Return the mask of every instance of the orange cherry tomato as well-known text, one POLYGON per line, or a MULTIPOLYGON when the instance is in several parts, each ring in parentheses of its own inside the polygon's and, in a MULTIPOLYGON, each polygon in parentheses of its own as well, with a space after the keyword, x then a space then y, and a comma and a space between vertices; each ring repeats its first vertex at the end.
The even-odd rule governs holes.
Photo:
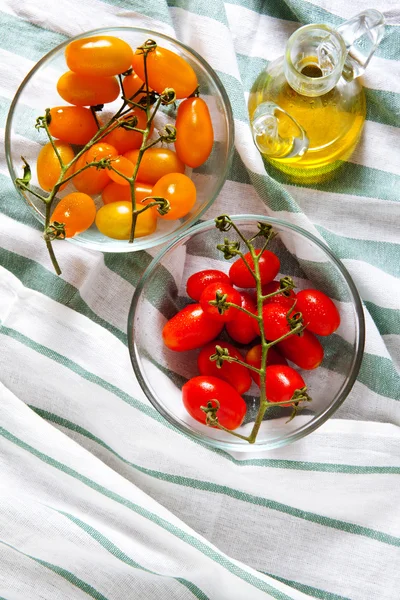
MULTIPOLYGON (((123 201, 107 204, 99 209, 96 216, 96 225, 102 234, 112 238, 124 240, 129 239, 132 222, 132 203, 123 201)), ((155 207, 151 207, 142 213, 138 215, 135 230, 135 238, 149 235, 155 231, 157 223, 157 216, 155 207)))
POLYGON ((83 145, 90 141, 98 130, 93 115, 89 109, 78 106, 61 106, 50 109, 50 119, 49 130, 52 136, 70 144, 83 145))
MULTIPOLYGON (((37 175, 39 184, 42 189, 50 192, 56 183, 61 173, 61 166, 54 150, 50 142, 43 146, 38 156, 37 163, 37 175)), ((64 164, 68 164, 74 157, 74 152, 70 145, 64 142, 55 139, 55 145, 64 164)), ((65 177, 68 177, 72 172, 73 166, 66 172, 65 177)), ((64 189, 67 184, 63 184, 60 188, 60 190, 64 189)))
POLYGON ((201 98, 195 97, 185 99, 180 105, 177 112, 176 128, 177 132, 175 147, 178 157, 189 167, 196 168, 203 164, 209 156, 213 147, 214 135, 210 114, 206 103, 201 98))
MULTIPOLYGON (((154 184, 163 176, 170 173, 185 173, 185 164, 180 160, 175 152, 166 148, 150 148, 144 152, 138 171, 138 180, 151 184, 154 184)), ((139 150, 132 150, 123 155, 134 164, 136 164, 138 157, 139 150)))
POLYGON ((68 71, 61 76, 57 83, 57 91, 63 99, 71 104, 79 106, 93 106, 113 102, 118 96, 120 92, 119 83, 115 77, 101 77, 79 74, 72 71, 68 71))
MULTIPOLYGON (((99 170, 94 166, 86 169, 74 177, 72 181, 77 189, 82 192, 92 195, 100 193, 110 181, 108 173, 108 169, 103 169, 99 170)), ((75 172, 84 167, 87 163, 99 161, 104 158, 115 158, 118 154, 117 150, 111 145, 100 142, 94 145, 79 158, 75 164, 75 172)))
POLYGON ((120 74, 128 70, 131 66, 133 54, 132 48, 124 41, 116 37, 110 36, 93 36, 72 41, 65 49, 65 56, 67 64, 70 70, 83 75, 102 76, 110 76, 120 74))
MULTIPOLYGON (((123 82, 123 86, 125 94, 125 97, 129 99, 133 97, 139 90, 144 84, 143 80, 134 72, 132 74, 124 77, 123 82)), ((141 98, 146 96, 145 92, 137 95, 134 99, 135 102, 139 102, 141 98)))
MULTIPOLYGON (((185 98, 192 94, 196 89, 198 85, 197 77, 193 69, 186 60, 174 52, 164 48, 157 46, 154 50, 148 53, 146 62, 148 79, 148 83, 151 88, 160 94, 167 88, 173 88, 178 99, 185 98)), ((134 70, 143 81, 145 80, 144 63, 144 54, 137 50, 133 57, 132 65, 134 70)))
MULTIPOLYGON (((124 154, 130 150, 140 148, 143 138, 143 134, 137 131, 130 130, 119 127, 112 131, 103 138, 103 141, 115 147, 120 154, 124 154)), ((124 117, 120 122, 126 121, 130 119, 134 116, 136 116, 138 121, 136 127, 143 130, 146 128, 147 120, 145 111, 138 109, 133 109, 131 113, 124 117)), ((150 129, 150 134, 153 130, 154 126, 152 122, 150 129)))
MULTIPOLYGON (((124 175, 128 177, 132 177, 134 172, 135 167, 133 163, 123 156, 119 156, 112 161, 112 166, 124 175)), ((129 186, 129 182, 116 172, 112 170, 107 170, 106 172, 111 179, 118 184, 124 186, 129 186)))
POLYGON ((52 222, 56 221, 65 224, 65 229, 66 237, 71 237, 86 230, 91 226, 95 219, 96 213, 96 208, 93 199, 87 194, 77 192, 73 192, 60 200, 51 217, 52 222))
MULTIPOLYGON (((104 204, 109 204, 113 202, 117 202, 124 201, 131 202, 131 193, 130 186, 120 185, 114 182, 110 182, 104 189, 102 193, 102 199, 104 204)), ((135 196, 136 202, 140 203, 144 199, 147 197, 152 196, 152 187, 146 184, 135 182, 135 196)))
POLYGON ((159 215, 159 218, 166 220, 172 220, 181 218, 190 212, 196 201, 196 187, 190 178, 183 174, 179 173, 171 173, 164 176, 154 185, 152 195, 162 197, 168 200, 170 204, 170 211, 165 215, 159 215))

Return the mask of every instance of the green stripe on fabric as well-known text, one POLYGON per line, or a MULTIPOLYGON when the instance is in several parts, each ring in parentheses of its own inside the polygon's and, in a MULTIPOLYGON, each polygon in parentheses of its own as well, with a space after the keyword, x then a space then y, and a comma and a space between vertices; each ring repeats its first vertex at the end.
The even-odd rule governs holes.
POLYGON ((365 301, 364 303, 376 325, 381 335, 394 334, 400 335, 400 310, 389 309, 378 306, 371 302, 365 301))
POLYGON ((24 552, 12 545, 0 539, 0 543, 12 549, 25 557, 29 558, 52 571, 70 583, 96 600, 109 600, 104 595, 99 592, 92 586, 76 576, 69 571, 63 568, 38 558, 24 552))
POLYGON ((339 595, 314 587, 291 580, 286 579, 270 573, 263 571, 259 571, 266 575, 271 577, 302 592, 320 600, 350 600, 349 598, 339 595))
POLYGON ((260 590, 268 593, 274 598, 278 600, 293 600, 293 599, 240 567, 218 552, 200 540, 152 512, 86 477, 75 470, 43 453, 12 434, 0 426, 0 434, 6 439, 34 456, 44 463, 54 468, 80 482, 84 485, 157 525, 180 540, 196 549, 205 556, 215 562, 234 575, 260 590))
POLYGON ((0 19, 2 27, 2 34, 0 44, 1 48, 18 55, 25 57, 31 61, 37 61, 42 58, 45 54, 66 40, 68 36, 50 30, 44 27, 4 12, 0 12, 0 19))
POLYGON ((226 91, 232 106, 233 115, 235 119, 248 123, 248 116, 247 107, 244 99, 242 86, 240 80, 229 74, 216 70, 216 72, 220 79, 226 91))
POLYGON ((282 2, 276 2, 276 0, 229 0, 229 4, 241 6, 257 13, 260 15, 267 15, 278 19, 298 22, 298 19, 295 13, 290 7, 290 3, 286 0, 282 2))
POLYGON ((168 6, 171 8, 179 8, 191 13, 211 18, 218 21, 227 26, 228 24, 224 3, 220 2, 215 2, 211 5, 203 0, 190 0, 190 3, 186 0, 167 0, 168 6))
MULTIPOLYGON (((344 162, 336 172, 334 172, 331 178, 324 182, 309 184, 294 183, 289 176, 280 171, 265 160, 264 162, 267 174, 281 184, 294 185, 307 188, 311 187, 318 190, 336 193, 346 194, 357 197, 368 197, 397 202, 399 202, 400 176, 381 170, 349 162, 344 162)), ((260 183, 258 185, 262 187, 263 176, 258 174, 251 174, 252 181, 258 179, 260 183)), ((356 197, 352 201, 357 202, 356 197)), ((283 210, 290 210, 289 208, 283 210)))
POLYGON ((363 358, 358 376, 358 380, 372 390, 381 395, 386 396, 395 400, 400 400, 400 376, 393 362, 388 358, 381 357, 365 353, 363 358))
MULTIPOLYGON (((127 334, 114 326, 97 315, 84 301, 81 297, 78 289, 74 287, 35 261, 10 251, 0 248, 0 264, 18 278, 22 282, 24 286, 44 294, 56 302, 61 303, 65 306, 74 310, 106 329, 127 346, 127 334)), ((40 237, 36 243, 43 243, 40 237)))
POLYGON ((396 277, 400 277, 400 245, 395 243, 387 242, 384 240, 378 241, 362 239, 339 235, 320 225, 316 225, 316 229, 320 232, 325 241, 338 258, 342 260, 349 259, 365 261, 367 260, 369 265, 373 265, 383 271, 396 277))
MULTIPOLYGON (((253 459, 237 460, 229 455, 227 455, 237 466, 246 466, 269 467, 283 469, 288 469, 301 471, 324 472, 339 474, 371 475, 386 474, 400 475, 400 463, 398 467, 370 466, 308 462, 290 460, 270 459, 253 459)), ((150 474, 150 470, 141 467, 129 461, 112 449, 109 445, 86 429, 64 418, 32 405, 28 405, 33 411, 45 420, 75 432, 95 442, 110 452, 120 460, 126 464, 136 469, 150 474)))
POLYGON ((200 588, 190 581, 186 579, 163 574, 148 569, 144 567, 137 562, 133 560, 127 555, 108 538, 102 534, 96 529, 88 524, 69 513, 50 507, 51 509, 67 518, 100 544, 108 552, 121 561, 130 566, 161 578, 171 579, 176 581, 181 584, 194 594, 194 596, 200 600, 209 600, 208 596, 205 595, 200 588))
MULTIPOLYGON (((167 474, 151 470, 151 476, 161 480, 167 480, 175 484, 210 492, 222 494, 249 504, 263 507, 298 518, 337 530, 371 539, 391 546, 400 547, 400 539, 383 532, 366 527, 295 508, 276 501, 242 492, 231 487, 181 476, 167 474)), ((236 568, 247 576, 250 575, 230 563, 228 559, 221 556, 203 543, 156 515, 100 485, 62 463, 37 450, 12 434, 0 426, 0 434, 7 439, 38 458, 43 462, 71 476, 107 497, 129 508, 144 517, 159 525, 180 539, 188 543, 232 572, 250 583, 250 580, 236 573, 236 568)), ((141 466, 140 468, 144 473, 145 471, 141 466)))

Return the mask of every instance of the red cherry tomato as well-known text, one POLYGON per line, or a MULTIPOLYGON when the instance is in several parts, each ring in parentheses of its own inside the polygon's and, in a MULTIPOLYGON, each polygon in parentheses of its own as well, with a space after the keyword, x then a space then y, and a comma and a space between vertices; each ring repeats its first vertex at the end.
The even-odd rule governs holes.
MULTIPOLYGON (((276 303, 281 305, 287 307, 287 311, 288 310, 293 307, 294 303, 296 299, 296 295, 294 291, 290 290, 289 292, 281 293, 264 300, 264 304, 271 303, 276 303)), ((267 295, 275 292, 280 289, 280 281, 271 281, 271 282, 262 287, 262 294, 267 295)))
MULTIPOLYGON (((256 281, 248 269, 242 258, 238 258, 231 266, 229 272, 229 276, 233 284, 241 288, 256 288, 256 281)), ((271 251, 265 250, 259 260, 259 266, 261 281, 263 286, 273 280, 279 271, 280 265, 279 258, 271 251)), ((249 265, 251 270, 254 272, 254 263, 250 253, 245 254, 245 258, 249 265)), ((260 250, 256 250, 256 254, 260 255, 260 250)))
POLYGON ((95 204, 92 198, 84 193, 75 192, 69 194, 60 200, 51 217, 51 222, 65 223, 65 229, 66 237, 71 237, 88 229, 94 222, 96 214, 96 209, 95 204))
MULTIPOLYGON (((266 393, 268 401, 273 402, 282 402, 286 400, 291 400, 295 391, 305 387, 305 382, 299 373, 288 365, 272 365, 267 367, 266 372, 266 393)), ((281 406, 292 406, 289 404, 285 404, 281 406)))
POLYGON ((210 114, 207 105, 204 100, 198 97, 191 97, 183 101, 179 106, 177 113, 177 119, 175 124, 177 133, 176 138, 175 147, 178 157, 189 167, 196 168, 203 164, 208 158, 211 152, 213 146, 214 136, 210 114))
POLYGON ((209 284, 219 282, 230 283, 229 277, 221 271, 212 269, 208 269, 195 273, 188 278, 186 286, 186 291, 189 297, 197 301, 199 301, 202 293, 209 284))
MULTIPOLYGON (((257 335, 255 328, 256 320, 239 310, 235 318, 235 319, 226 323, 226 329, 231 338, 239 343, 246 344, 250 343, 257 335)), ((241 307, 254 314, 257 314, 257 308, 253 298, 248 292, 240 292, 241 304, 240 302, 241 307)))
POLYGON ((95 76, 110 76, 120 74, 130 69, 133 55, 132 49, 125 41, 113 36, 105 36, 101 35, 88 37, 76 40, 68 44, 65 50, 65 56, 67 64, 70 70, 82 75, 95 76))
MULTIPOLYGON (((260 343, 250 349, 247 353, 245 361, 250 365, 256 368, 260 369, 261 365, 261 361, 262 347, 260 343)), ((287 362, 283 356, 273 347, 268 349, 267 358, 267 366, 274 365, 287 365, 287 362)), ((254 371, 250 370, 250 373, 253 379, 258 386, 260 385, 260 378, 259 374, 254 371)))
POLYGON ((239 311, 236 307, 230 307, 221 315, 217 307, 209 304, 210 301, 216 300, 216 294, 226 295, 226 302, 228 302, 241 306, 241 298, 239 292, 230 285, 222 282, 216 282, 208 285, 201 294, 200 303, 204 311, 209 317, 214 319, 219 322, 224 323, 235 319, 239 311))
POLYGON ((224 361, 221 367, 218 369, 216 362, 210 360, 210 356, 216 353, 215 346, 218 345, 229 350, 229 355, 244 362, 244 359, 240 352, 231 344, 222 340, 216 340, 203 347, 198 356, 197 362, 199 371, 201 375, 211 375, 222 379, 234 387, 239 394, 245 393, 251 387, 251 377, 248 369, 242 365, 237 364, 224 361))
POLYGON ((277 344, 278 348, 285 357, 301 368, 309 370, 317 368, 321 363, 324 356, 324 350, 318 339, 310 332, 306 330, 300 336, 295 334, 282 341, 277 344))
POLYGON ((309 331, 322 336, 326 336, 332 334, 340 326, 340 315, 335 305, 331 299, 322 292, 312 289, 298 291, 297 297, 296 310, 302 313, 304 323, 309 331))
MULTIPOLYGON (((272 341, 281 337, 290 331, 290 325, 288 319, 288 309, 281 304, 271 303, 263 306, 262 312, 265 336, 267 340, 272 341)), ((258 322, 254 320, 255 331, 260 335, 260 331, 258 322)))
POLYGON ((206 414, 201 410, 200 406, 207 406, 207 402, 211 402, 213 406, 216 406, 215 400, 219 401, 219 407, 216 415, 220 424, 225 427, 231 430, 238 428, 242 424, 246 411, 246 404, 244 400, 232 386, 222 380, 212 376, 199 376, 191 379, 182 387, 182 393, 183 404, 188 412, 193 418, 202 423, 206 424, 206 414))
POLYGON ((95 106, 112 102, 118 97, 120 90, 118 80, 114 77, 95 77, 87 75, 81 75, 72 71, 68 71, 61 76, 57 83, 57 90, 60 96, 68 103, 79 106, 95 106))
POLYGON ((180 352, 198 348, 209 342, 218 336, 223 327, 223 323, 213 319, 204 313, 199 303, 194 304, 189 304, 168 321, 164 327, 162 333, 164 343, 169 349, 180 352))
MULTIPOLYGON (((186 98, 192 94, 196 89, 198 85, 197 77, 193 69, 186 60, 174 52, 164 48, 157 46, 154 50, 148 53, 146 61, 148 84, 151 88, 160 94, 167 88, 174 88, 177 99, 186 98)), ((133 57, 132 65, 134 70, 141 79, 145 82, 144 59, 144 55, 141 50, 137 50, 133 57)))

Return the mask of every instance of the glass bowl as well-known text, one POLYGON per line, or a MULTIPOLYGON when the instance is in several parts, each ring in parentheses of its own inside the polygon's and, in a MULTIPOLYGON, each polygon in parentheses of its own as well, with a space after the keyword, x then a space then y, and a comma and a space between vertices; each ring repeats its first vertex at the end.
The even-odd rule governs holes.
MULTIPOLYGON (((64 55, 65 47, 73 40, 101 34, 119 37, 127 42, 135 49, 151 37, 160 45, 182 56, 193 68, 197 74, 202 98, 206 101, 210 111, 215 138, 212 152, 208 159, 201 167, 186 171, 196 185, 197 193, 197 201, 191 211, 184 217, 175 221, 158 220, 157 229, 153 234, 135 240, 133 244, 129 244, 127 240, 115 240, 102 235, 94 225, 83 233, 69 239, 73 243, 105 252, 123 252, 143 250, 169 241, 197 221, 218 195, 225 181, 233 151, 234 126, 231 106, 225 90, 216 73, 200 55, 185 45, 163 34, 142 28, 128 27, 115 27, 90 31, 70 39, 56 47, 39 61, 26 77, 17 91, 10 108, 6 125, 5 142, 7 162, 12 180, 22 176, 22 165, 21 156, 25 157, 32 169, 32 177, 31 184, 34 189, 39 187, 36 174, 36 162, 41 146, 48 142, 45 130, 35 130, 36 117, 43 115, 46 107, 63 106, 68 104, 57 94, 56 84, 60 76, 68 70, 64 55)), ((40 222, 44 223, 44 203, 16 187, 17 191, 27 202, 40 222)), ((176 108, 166 107, 164 113, 158 112, 155 121, 155 131, 166 123, 174 122, 176 108)), ((114 112, 119 108, 121 101, 117 100, 106 105, 102 114, 114 112)), ((75 190, 70 183, 58 196, 60 198, 75 190)), ((97 206, 102 206, 101 196, 93 196, 97 206)), ((168 147, 174 149, 172 143, 168 147)))
MULTIPOLYGON (((160 252, 148 266, 133 296, 128 323, 128 340, 133 369, 142 389, 153 405, 169 422, 188 435, 219 448, 243 452, 251 452, 279 447, 299 439, 315 430, 335 412, 348 395, 358 374, 364 347, 364 320, 361 300, 349 273, 324 243, 303 229, 271 217, 252 215, 238 215, 231 218, 248 239, 257 232, 257 222, 270 223, 278 234, 267 247, 277 254, 281 262, 281 268, 277 278, 289 275, 295 280, 296 290, 312 287, 319 289, 333 299, 340 313, 341 325, 332 336, 318 337, 324 348, 324 359, 321 366, 314 370, 305 371, 295 367, 302 374, 312 398, 291 422, 287 422, 292 409, 275 406, 267 411, 255 444, 250 444, 223 431, 197 422, 186 411, 181 400, 181 387, 188 379, 198 375, 196 358, 199 351, 175 352, 166 348, 162 341, 162 330, 167 320, 192 300, 186 296, 185 286, 188 277, 195 272, 207 268, 220 269, 227 272, 233 260, 226 261, 216 247, 226 236, 231 240, 240 240, 234 230, 222 233, 216 229, 214 221, 207 221, 193 227, 160 252)), ((244 423, 236 432, 248 436, 258 408, 259 388, 254 384, 244 396, 247 404, 247 411, 244 423)), ((245 346, 232 342, 243 353, 258 341, 245 346)))

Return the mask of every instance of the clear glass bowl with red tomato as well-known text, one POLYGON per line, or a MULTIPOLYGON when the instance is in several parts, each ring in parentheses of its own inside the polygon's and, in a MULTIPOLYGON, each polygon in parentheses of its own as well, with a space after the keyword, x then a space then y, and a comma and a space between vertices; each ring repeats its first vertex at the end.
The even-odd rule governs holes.
MULTIPOLYGON (((312 401, 304 403, 296 416, 290 421, 292 407, 278 405, 268 408, 263 420, 255 444, 251 444, 220 429, 205 424, 192 417, 184 406, 182 389, 188 381, 199 376, 199 368, 204 362, 204 349, 210 337, 234 346, 231 353, 239 352, 245 362, 247 353, 261 341, 255 336, 249 343, 249 336, 242 326, 230 328, 231 321, 212 331, 206 326, 193 331, 198 338, 200 347, 182 352, 179 344, 172 349, 164 344, 166 325, 181 310, 190 312, 195 305, 192 280, 187 289, 187 281, 194 274, 204 270, 219 270, 228 275, 232 264, 237 259, 225 260, 217 246, 227 237, 231 241, 241 241, 234 229, 221 233, 212 220, 194 226, 161 251, 148 266, 134 294, 129 317, 128 336, 131 359, 135 374, 144 392, 155 408, 171 423, 186 434, 219 448, 244 452, 253 452, 283 446, 312 432, 334 414, 349 394, 359 372, 364 346, 364 322, 362 306, 358 292, 347 270, 326 245, 309 232, 287 222, 270 217, 253 215, 238 215, 231 218, 248 240, 257 232, 257 222, 269 223, 277 234, 270 242, 267 248, 279 258, 279 272, 274 276, 276 281, 289 275, 295 283, 294 293, 309 289, 315 289, 333 302, 340 317, 340 325, 332 335, 316 335, 309 332, 323 349, 323 361, 317 368, 310 368, 314 359, 311 355, 301 360, 307 368, 301 368, 288 359, 287 364, 303 378, 312 401)), ((235 374, 228 383, 235 385, 239 380, 239 391, 246 404, 244 420, 235 432, 245 436, 249 435, 258 411, 260 390, 254 381, 249 388, 242 376, 235 374)), ((178 334, 189 340, 186 328, 191 326, 183 311, 182 329, 178 334)), ((256 249, 261 247, 263 239, 258 237, 254 242, 256 249)), ((240 293, 254 294, 253 289, 240 293)))
MULTIPOLYGON (((38 154, 48 141, 45 131, 35 129, 36 118, 43 115, 46 108, 70 106, 59 94, 68 98, 72 90, 87 83, 93 92, 93 97, 85 99, 83 103, 92 103, 102 94, 106 103, 102 111, 96 113, 102 123, 121 106, 120 92, 117 99, 112 100, 116 94, 115 86, 119 89, 117 78, 109 77, 110 81, 97 85, 95 72, 92 83, 91 75, 68 72, 68 68, 79 69, 79 62, 71 55, 66 65, 66 48, 70 44, 91 36, 112 36, 129 44, 134 51, 148 39, 154 40, 158 46, 179 56, 193 69, 198 81, 201 97, 207 105, 210 114, 214 136, 211 153, 200 167, 183 166, 185 174, 190 177, 196 188, 196 202, 185 216, 171 220, 157 217, 157 226, 154 232, 135 239, 132 245, 126 239, 115 239, 102 234, 94 222, 91 227, 69 239, 73 242, 89 248, 107 252, 124 252, 141 250, 170 241, 197 221, 217 196, 224 183, 232 156, 234 129, 231 106, 225 90, 217 75, 210 66, 198 53, 176 40, 161 33, 136 27, 114 27, 114 28, 94 30, 68 40, 55 48, 40 60, 24 79, 13 100, 7 120, 5 139, 7 161, 12 180, 22 176, 23 167, 21 156, 25 158, 31 167, 32 177, 30 184, 33 190, 40 191, 37 171, 38 154)), ((177 104, 161 107, 154 120, 154 131, 150 140, 157 136, 156 131, 168 123, 175 124, 180 100, 177 104)), ((87 192, 94 199, 97 210, 107 203, 107 210, 99 224, 100 228, 116 216, 116 229, 118 230, 118 218, 110 208, 114 190, 109 186, 109 198, 102 199, 102 191, 87 192)), ((17 191, 27 202, 36 217, 43 223, 45 213, 44 204, 38 199, 16 186, 17 191)), ((174 143, 168 144, 160 143, 147 152, 153 155, 151 169, 157 168, 154 157, 160 147, 175 151, 174 143)), ((60 199, 77 191, 71 181, 56 196, 60 199)), ((149 184, 145 181, 142 196, 147 196, 149 184)), ((78 152, 81 147, 72 143, 73 151, 78 152)), ((69 160, 71 150, 62 148, 69 160)), ((162 157, 161 162, 171 158, 162 157)), ((78 109, 87 112, 87 107, 78 109)), ((124 203, 129 198, 121 197, 124 203)), ((134 148, 126 152, 137 152, 134 148)), ((84 172, 76 177, 86 176, 84 172)), ((125 87, 129 86, 124 78, 125 87)), ((171 70, 175 68, 171 62, 171 70)))

